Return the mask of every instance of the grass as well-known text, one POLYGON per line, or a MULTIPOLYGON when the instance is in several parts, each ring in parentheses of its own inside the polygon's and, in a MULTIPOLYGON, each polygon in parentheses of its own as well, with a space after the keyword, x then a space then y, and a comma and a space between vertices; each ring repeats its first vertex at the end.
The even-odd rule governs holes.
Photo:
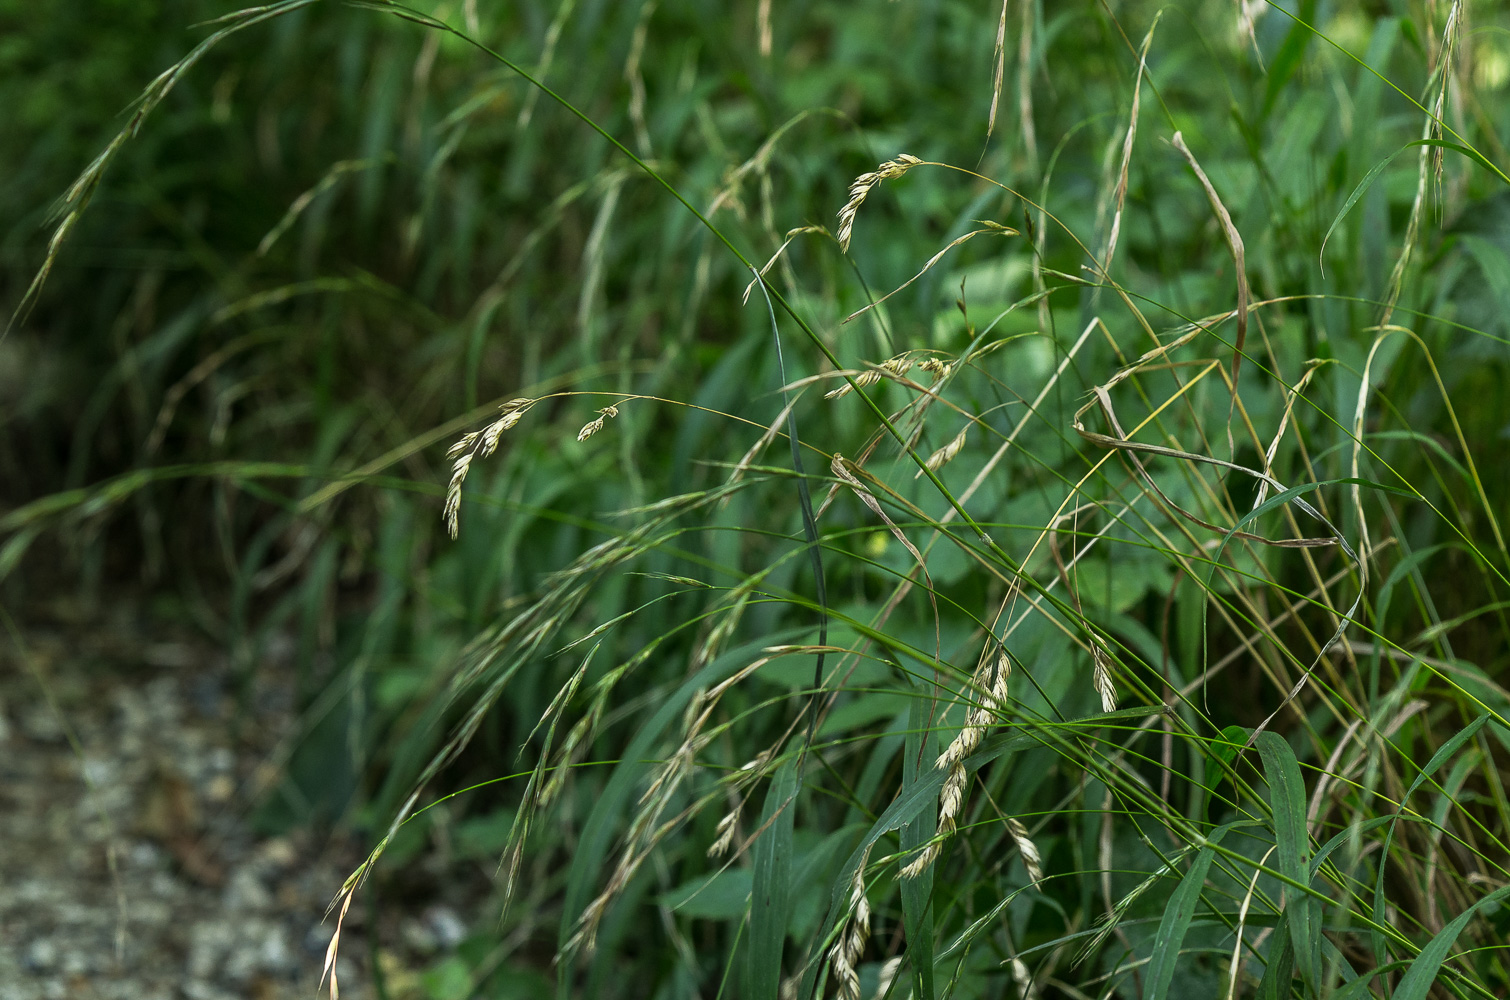
POLYGON ((9 354, 40 382, 8 418, 7 467, 28 469, 0 520, 8 602, 53 549, 95 589, 130 572, 176 600, 251 671, 266 644, 294 636, 310 733, 262 824, 349 823, 371 834, 375 851, 342 891, 338 913, 435 839, 484 857, 500 914, 430 972, 431 994, 635 996, 1499 996, 1507 987, 1507 765, 1506 470, 1494 450, 1503 435, 1510 270, 1503 130, 1510 36, 1499 4, 1328 4, 831 5, 294 3, 236 13, 192 3, 200 46, 152 85, 62 204, 52 243, 8 251, 9 354))

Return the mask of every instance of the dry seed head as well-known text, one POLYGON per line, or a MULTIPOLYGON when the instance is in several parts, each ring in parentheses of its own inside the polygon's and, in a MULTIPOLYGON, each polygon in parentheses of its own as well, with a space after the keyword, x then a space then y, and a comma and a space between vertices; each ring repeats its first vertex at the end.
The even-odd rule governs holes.
POLYGON ((968 780, 968 774, 962 763, 956 763, 952 767, 942 789, 940 797, 940 814, 938 828, 941 836, 952 833, 956 826, 957 818, 962 809, 965 787, 968 780))
POLYGON ((937 834, 911 862, 900 871, 900 878, 914 878, 922 874, 940 855, 943 841, 953 834, 957 826, 957 819, 963 804, 965 786, 968 780, 968 773, 961 763, 955 763, 951 767, 940 794, 940 807, 937 834))
POLYGON ((466 434, 449 448, 446 454, 447 459, 456 459, 461 453, 470 450, 480 435, 480 432, 473 431, 466 434))
POLYGON ((882 377, 882 372, 875 370, 869 370, 854 376, 852 382, 847 382, 839 387, 825 394, 824 399, 834 399, 841 398, 849 393, 856 387, 863 388, 876 384, 882 377))
MULTIPOLYGON (((936 471, 944 465, 953 460, 960 453, 966 440, 969 426, 968 423, 952 440, 931 454, 925 463, 929 471, 936 471)), ((920 470, 914 478, 921 476, 920 470)))
POLYGON ((1111 677, 1106 655, 1101 649, 1099 645, 1093 642, 1092 649, 1094 666, 1093 671, 1093 683, 1101 699, 1104 713, 1115 711, 1117 704, 1116 691, 1111 677))
POLYGON ((451 480, 449 484, 444 505, 443 515, 450 537, 455 540, 459 533, 459 514, 462 490, 473 456, 473 452, 467 451, 456 459, 451 480))
POLYGON ((713 858, 720 857, 729 851, 738 832, 738 826, 742 808, 742 802, 720 819, 716 829, 718 836, 706 853, 708 857, 713 858))
POLYGON ((841 398, 849 393, 853 387, 868 387, 877 383, 884 377, 901 378, 913 367, 914 363, 912 359, 904 355, 899 355, 881 363, 853 377, 853 385, 847 382, 843 385, 825 394, 824 399, 841 398))
POLYGON ((451 538, 455 539, 459 532, 459 516, 462 487, 474 458, 491 456, 496 449, 503 432, 515 426, 537 400, 527 398, 516 398, 501 405, 499 418, 482 430, 467 433, 448 449, 447 458, 454 460, 452 475, 447 491, 443 511, 443 518, 451 538))
POLYGON ((970 682, 973 689, 987 688, 978 705, 971 708, 961 731, 939 757, 935 766, 941 770, 951 770, 960 764, 978 748, 986 730, 994 720, 996 711, 1007 702, 1007 678, 1011 671, 1010 661, 1003 655, 998 654, 993 671, 982 664, 970 682), (988 672, 990 676, 990 685, 987 689, 988 672))
POLYGON ((870 932, 870 909, 865 892, 864 871, 871 850, 867 848, 854 875, 851 887, 848 925, 841 933, 830 951, 830 961, 838 987, 838 996, 843 1000, 860 1000, 860 987, 858 973, 858 963, 864 951, 870 932))
POLYGON ((914 860, 900 870, 899 874, 900 878, 909 879, 914 878, 922 874, 933 862, 938 856, 940 852, 940 843, 935 839, 927 844, 914 860))
POLYGON ((1035 844, 1031 839, 1025 826, 1015 818, 1007 818, 1008 830, 1020 852, 1030 878, 1035 885, 1043 880, 1044 876, 1041 866, 1041 856, 1035 844))
POLYGON ((601 430, 607 420, 617 417, 619 412, 616 406, 610 406, 605 408, 598 410, 599 416, 585 425, 578 433, 576 440, 581 443, 601 430))
POLYGON ((953 371, 954 363, 938 358, 930 357, 918 363, 918 367, 932 375, 935 383, 946 378, 953 371))
POLYGON ((848 251, 855 217, 860 206, 873 188, 883 181, 902 176, 907 170, 923 161, 909 154, 900 154, 896 160, 883 162, 876 171, 863 173, 853 181, 849 190, 850 198, 838 214, 839 226, 837 236, 842 253, 848 251))

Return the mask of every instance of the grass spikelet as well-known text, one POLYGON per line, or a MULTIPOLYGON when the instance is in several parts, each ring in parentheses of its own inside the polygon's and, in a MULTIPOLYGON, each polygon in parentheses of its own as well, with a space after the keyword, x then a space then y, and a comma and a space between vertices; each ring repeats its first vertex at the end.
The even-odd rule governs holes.
POLYGON ((706 853, 709 858, 721 857, 728 852, 738 834, 739 824, 743 806, 742 801, 720 819, 716 829, 717 836, 714 842, 709 847, 706 853))
POLYGON ((955 364, 936 357, 929 357, 918 363, 918 367, 932 376, 935 383, 945 379, 952 373, 955 364))
POLYGON ((848 394, 855 388, 864 388, 877 384, 883 378, 899 379, 904 377, 914 364, 913 360, 905 355, 899 355, 852 376, 852 382, 847 382, 843 385, 825 394, 824 399, 838 399, 848 394))
POLYGON ((1144 39, 1139 56, 1139 66, 1135 81, 1128 126, 1124 136, 1121 162, 1114 197, 1115 209, 1110 230, 1102 256, 1101 269, 1104 275, 1109 274, 1118 242, 1127 193, 1129 169, 1138 125, 1142 81, 1146 73, 1148 53, 1161 15, 1156 15, 1144 39))
POLYGON ((837 399, 845 396, 855 389, 868 387, 879 382, 883 376, 881 372, 875 369, 854 374, 852 380, 825 394, 824 399, 837 399))
POLYGON ((582 427, 578 433, 576 439, 579 443, 584 441, 591 437, 603 428, 607 420, 617 417, 619 413, 617 406, 611 406, 598 410, 599 416, 582 427))
POLYGON ((993 54, 994 72, 991 103, 988 118, 987 140, 989 140, 994 130, 1005 72, 1005 32, 1010 0, 1003 0, 997 30, 993 54))
POLYGON ((459 533, 459 516, 462 487, 474 459, 490 457, 496 450, 502 433, 516 425, 537 400, 520 397, 500 405, 500 417, 481 431, 467 433, 447 450, 447 458, 453 460, 452 476, 447 491, 443 512, 443 517, 450 537, 455 540, 459 533))
POLYGON ((1111 712, 1116 710, 1117 702, 1116 692, 1112 679, 1106 654, 1094 640, 1091 645, 1093 664, 1093 684, 1100 698, 1103 711, 1111 712))
POLYGON ((838 227, 837 236, 841 251, 848 253, 854 221, 858 211, 872 189, 883 181, 900 177, 914 166, 923 162, 920 158, 907 154, 899 154, 898 159, 882 162, 876 170, 859 175, 852 183, 849 190, 849 199, 838 214, 838 227))
MULTIPOLYGON (((762 279, 779 260, 797 236, 812 233, 827 234, 826 228, 820 225, 806 225, 789 230, 786 234, 783 242, 776 251, 758 271, 758 276, 762 279)), ((745 288, 742 298, 742 303, 747 303, 751 293, 758 283, 759 278, 752 278, 745 288)))
POLYGON ((831 968, 838 985, 838 996, 844 1000, 860 1000, 860 985, 858 973, 858 964, 869 938, 870 928, 870 909, 865 890, 864 873, 870 852, 868 847, 856 870, 851 887, 849 912, 845 927, 830 951, 831 968))
MULTIPOLYGON (((965 443, 970 424, 966 424, 954 438, 931 454, 925 463, 929 471, 937 472, 943 466, 954 459, 962 450, 965 443)), ((921 477, 922 469, 913 475, 915 479, 921 477)))
POLYGON ((1076 958, 1077 963, 1082 962, 1089 956, 1097 952, 1108 937, 1117 930, 1131 906, 1164 876, 1178 874, 1177 864, 1189 847, 1168 860, 1113 905, 1110 911, 1100 918, 1101 925, 1076 958))
POLYGON ((937 835, 901 872, 902 878, 912 878, 921 874, 940 855, 943 841, 954 832, 963 803, 968 774, 962 763, 977 750, 1000 707, 1005 704, 1007 696, 1007 680, 1011 671, 1010 660, 999 653, 990 667, 989 648, 970 684, 971 689, 980 692, 979 701, 968 710, 964 726, 934 763, 938 769, 949 772, 941 791, 937 835))
POLYGON ((1025 866, 1034 885, 1040 883, 1045 878, 1041 865, 1041 856, 1036 845, 1032 840, 1025 826, 1017 818, 1009 817, 1006 821, 1008 830, 1022 857, 1025 866))

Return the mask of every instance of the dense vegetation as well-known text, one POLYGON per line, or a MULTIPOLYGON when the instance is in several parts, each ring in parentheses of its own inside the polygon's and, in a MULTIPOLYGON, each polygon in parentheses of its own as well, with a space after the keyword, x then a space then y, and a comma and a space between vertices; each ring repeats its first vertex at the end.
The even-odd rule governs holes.
POLYGON ((140 588, 226 645, 245 677, 292 636, 309 732, 260 824, 341 824, 368 832, 375 850, 342 902, 442 837, 459 856, 495 860, 499 913, 426 981, 436 996, 838 997, 1501 996, 1510 988, 1510 726, 1506 435, 1510 433, 1510 16, 1490 1, 1092 2, 561 0, 224 4, 0 0, 3 299, 17 314, 0 346, 5 600, 44 586, 140 588))

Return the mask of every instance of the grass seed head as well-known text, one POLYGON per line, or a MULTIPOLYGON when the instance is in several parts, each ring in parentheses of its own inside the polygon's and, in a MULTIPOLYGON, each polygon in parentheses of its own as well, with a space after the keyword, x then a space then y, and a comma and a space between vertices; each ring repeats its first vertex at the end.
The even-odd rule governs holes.
POLYGON ((443 508, 443 518, 451 539, 457 538, 459 533, 459 516, 462 488, 474 458, 491 456, 495 452, 502 434, 519 423, 525 413, 535 404, 536 400, 520 397, 501 404, 499 418, 482 430, 466 433, 447 450, 447 458, 453 460, 453 469, 443 508))
POLYGON ((838 996, 844 1000, 860 1000, 860 985, 858 973, 858 964, 869 938, 871 913, 865 890, 864 871, 869 858, 868 847, 856 871, 851 885, 850 906, 847 925, 830 951, 830 962, 838 987, 838 996))
POLYGON ((1093 682, 1096 690, 1100 697, 1104 713, 1116 711, 1117 701, 1116 691, 1112 680, 1106 654, 1094 642, 1092 646, 1093 662, 1093 682))
POLYGON ((1008 830, 1020 853, 1030 878, 1035 885, 1042 881, 1044 876, 1041 866, 1041 856, 1024 825, 1015 818, 1007 818, 1008 830))
POLYGON ((848 252, 855 218, 859 209, 872 189, 883 181, 900 177, 912 167, 924 161, 909 154, 900 154, 896 160, 883 162, 876 170, 859 175, 852 183, 849 190, 849 199, 838 214, 838 229, 837 236, 842 252, 848 252))
MULTIPOLYGON (((931 454, 925 463, 928 469, 935 472, 956 457, 962 449, 966 439, 969 427, 968 423, 954 438, 931 454)), ((920 471, 914 478, 920 477, 920 471)))
POLYGON ((718 835, 714 842, 707 850, 707 856, 711 858, 720 857, 726 853, 732 845, 738 833, 739 821, 742 810, 742 802, 720 819, 716 829, 718 835))
POLYGON ((599 416, 582 427, 578 434, 576 440, 581 443, 601 430, 607 420, 618 416, 618 410, 615 405, 598 410, 599 416))

